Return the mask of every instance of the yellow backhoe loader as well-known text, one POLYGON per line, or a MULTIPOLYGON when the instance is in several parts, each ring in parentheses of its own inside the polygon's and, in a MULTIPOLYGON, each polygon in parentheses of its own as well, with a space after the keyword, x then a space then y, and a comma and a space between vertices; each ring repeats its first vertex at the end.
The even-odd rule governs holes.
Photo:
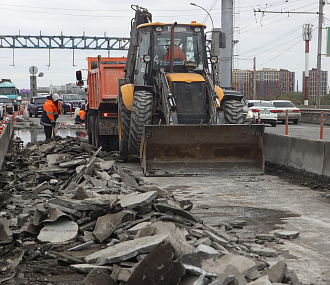
POLYGON ((125 70, 125 78, 120 80, 119 85, 118 109, 119 123, 119 151, 122 158, 139 155, 144 174, 148 176, 162 176, 216 174, 220 172, 239 173, 260 173, 264 171, 263 140, 264 126, 256 124, 243 124, 243 108, 241 95, 225 95, 220 87, 214 85, 209 65, 217 64, 219 58, 212 56, 208 51, 204 32, 206 25, 193 22, 188 24, 169 23, 153 23, 151 14, 144 8, 132 4, 136 14, 131 23, 130 43, 125 70))

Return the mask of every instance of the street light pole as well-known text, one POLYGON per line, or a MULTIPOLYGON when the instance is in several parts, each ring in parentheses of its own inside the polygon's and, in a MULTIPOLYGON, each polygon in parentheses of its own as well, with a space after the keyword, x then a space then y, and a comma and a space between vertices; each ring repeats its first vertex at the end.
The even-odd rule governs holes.
POLYGON ((318 108, 320 108, 321 87, 322 82, 321 77, 322 76, 321 69, 321 61, 322 41, 322 32, 323 14, 323 10, 324 0, 319 0, 319 18, 318 37, 318 44, 317 63, 317 80, 316 106, 318 108))
POLYGON ((207 13, 211 20, 212 26, 212 32, 214 29, 214 25, 213 20, 210 14, 207 10, 200 6, 194 3, 190 3, 190 5, 198 7, 202 9, 207 13))

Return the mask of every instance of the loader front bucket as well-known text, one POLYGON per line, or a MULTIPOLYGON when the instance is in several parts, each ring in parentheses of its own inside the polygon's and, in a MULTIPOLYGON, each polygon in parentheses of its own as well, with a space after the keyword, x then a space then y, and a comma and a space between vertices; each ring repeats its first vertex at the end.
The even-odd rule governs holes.
POLYGON ((209 126, 205 125, 168 125, 162 126, 148 125, 144 127, 141 143, 140 156, 143 171, 146 176, 175 176, 198 175, 212 175, 223 173, 260 174, 264 172, 263 138, 264 130, 264 126, 259 124, 247 125, 213 125, 209 126))

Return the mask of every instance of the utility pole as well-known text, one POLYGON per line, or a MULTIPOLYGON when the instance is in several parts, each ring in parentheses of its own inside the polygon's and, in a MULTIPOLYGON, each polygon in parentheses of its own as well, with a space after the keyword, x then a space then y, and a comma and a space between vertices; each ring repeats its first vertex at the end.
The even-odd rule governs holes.
POLYGON ((221 29, 226 35, 226 47, 221 50, 220 67, 220 87, 231 88, 232 84, 232 68, 233 46, 233 0, 221 0, 221 29))
POLYGON ((318 37, 318 44, 317 63, 317 86, 316 103, 316 107, 319 108, 320 108, 321 85, 321 61, 322 41, 322 34, 323 14, 323 10, 324 0, 319 0, 319 18, 318 37))
POLYGON ((311 40, 312 36, 312 29, 313 25, 309 24, 305 24, 303 27, 303 39, 305 42, 305 67, 304 86, 304 105, 308 105, 309 89, 309 41, 311 40))
POLYGON ((253 82, 253 99, 256 99, 256 57, 254 57, 254 63, 253 68, 254 66, 253 82))

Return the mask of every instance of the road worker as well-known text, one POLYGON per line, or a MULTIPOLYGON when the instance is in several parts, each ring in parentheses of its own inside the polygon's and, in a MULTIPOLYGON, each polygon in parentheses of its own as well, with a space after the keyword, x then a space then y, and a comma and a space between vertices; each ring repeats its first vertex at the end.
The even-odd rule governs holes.
MULTIPOLYGON (((174 45, 173 49, 174 51, 174 53, 173 57, 174 61, 177 60, 183 61, 186 62, 187 60, 186 56, 182 50, 179 46, 174 45)), ((165 60, 168 61, 170 60, 170 47, 169 47, 166 55, 165 60)))
POLYGON ((85 123, 86 113, 83 107, 82 107, 75 118, 75 124, 83 124, 85 123))
POLYGON ((55 130, 56 121, 58 117, 58 108, 59 110, 58 102, 60 98, 58 94, 56 92, 52 95, 47 96, 46 102, 44 104, 43 109, 44 109, 41 117, 40 124, 44 126, 45 135, 47 140, 51 139, 54 136, 55 130))

